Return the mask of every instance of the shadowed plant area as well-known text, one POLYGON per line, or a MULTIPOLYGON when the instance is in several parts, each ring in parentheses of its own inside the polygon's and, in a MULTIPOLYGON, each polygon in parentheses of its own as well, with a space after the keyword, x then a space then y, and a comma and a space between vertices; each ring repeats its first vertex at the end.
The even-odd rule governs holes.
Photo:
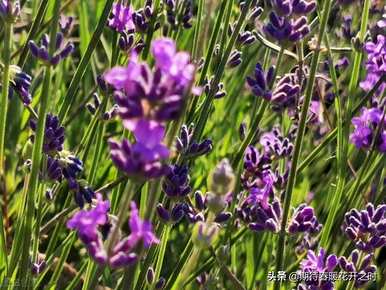
POLYGON ((0 0, 0 289, 93 290, 97 289, 148 290, 216 289, 258 290, 323 290, 386 289, 386 7, 384 1, 370 0, 0 0))

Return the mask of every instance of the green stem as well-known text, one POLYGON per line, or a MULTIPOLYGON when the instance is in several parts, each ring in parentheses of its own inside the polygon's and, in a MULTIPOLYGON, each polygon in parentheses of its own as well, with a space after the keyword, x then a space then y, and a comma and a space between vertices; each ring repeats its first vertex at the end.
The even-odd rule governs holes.
POLYGON ((161 239, 161 243, 158 254, 157 259, 157 261, 155 269, 155 281, 159 281, 158 280, 160 276, 164 259, 166 248, 171 230, 171 226, 169 225, 165 225, 164 228, 161 239))
MULTIPOLYGON (((335 128, 335 129, 331 131, 319 145, 313 149, 311 153, 307 156, 299 166, 298 171, 299 172, 300 172, 310 165, 320 152, 331 142, 337 137, 337 128, 335 128)), ((351 112, 350 116, 349 117, 344 119, 344 124, 345 124, 350 121, 353 116, 357 113, 358 113, 362 106, 364 106, 369 99, 378 89, 382 83, 386 81, 386 75, 383 75, 376 83, 372 89, 362 98, 361 99, 351 112)))
MULTIPOLYGON (((26 280, 29 284, 29 252, 31 243, 32 227, 34 221, 35 203, 35 195, 38 189, 39 175, 42 158, 42 153, 44 138, 46 116, 49 105, 49 99, 51 98, 50 91, 50 86, 52 70, 52 66, 46 66, 44 80, 40 98, 40 106, 39 108, 36 132, 32 155, 32 165, 28 188, 26 204, 25 230, 23 238, 24 240, 22 251, 20 273, 19 277, 26 280)), ((59 18, 60 0, 56 0, 53 8, 54 18, 50 33, 50 41, 49 54, 53 55, 55 48, 55 42, 57 30, 57 26, 59 18)), ((39 212, 42 209, 38 209, 39 212)))
MULTIPOLYGON (((212 33, 208 48, 206 54, 205 59, 198 84, 199 85, 203 85, 206 76, 212 59, 214 49, 220 29, 222 21, 226 6, 226 1, 223 1, 219 9, 219 13, 216 20, 213 32, 212 33)), ((187 124, 190 121, 192 121, 193 117, 197 104, 199 100, 198 96, 194 98, 193 98, 191 103, 189 106, 189 110, 188 114, 186 118, 188 120, 187 124)))
POLYGON ((66 95, 64 99, 63 103, 60 108, 59 115, 59 119, 64 122, 69 110, 74 102, 79 85, 86 71, 88 65, 90 61, 92 55, 98 43, 109 16, 111 8, 113 4, 114 0, 107 0, 105 5, 103 11, 96 28, 93 34, 86 50, 71 81, 66 95))
POLYGON ((149 29, 146 40, 146 44, 142 55, 144 60, 146 60, 147 59, 151 44, 151 41, 153 37, 154 32, 154 28, 157 17, 159 4, 160 4, 160 0, 156 0, 154 4, 153 9, 154 13, 151 19, 151 23, 150 24, 149 29))
POLYGON ((9 90, 10 74, 10 62, 12 42, 12 38, 13 26, 10 22, 5 25, 4 38, 4 58, 3 56, 4 62, 4 66, 2 76, 2 93, 1 97, 0 118, 0 176, 5 175, 5 141, 6 125, 6 121, 8 105, 9 90))
POLYGON ((199 118, 195 129, 193 135, 193 140, 199 140, 202 134, 210 113, 214 96, 217 90, 217 87, 220 81, 224 71, 230 55, 239 33, 248 13, 251 2, 251 0, 247 0, 240 15, 235 28, 230 39, 216 71, 210 90, 203 104, 201 112, 199 114, 199 118))
POLYGON ((24 67, 26 60, 28 55, 29 49, 28 45, 29 41, 33 39, 40 27, 44 18, 48 2, 48 0, 42 0, 40 4, 38 11, 34 20, 31 27, 26 40, 23 46, 20 57, 19 56, 18 66, 22 68, 24 67))
MULTIPOLYGON (((269 104, 267 101, 263 100, 260 106, 256 117, 252 116, 254 120, 249 129, 247 137, 245 138, 236 154, 232 157, 232 167, 237 168, 247 147, 252 141, 256 136, 258 132, 258 127, 263 117, 265 111, 269 104)), ((278 54, 276 63, 276 67, 272 81, 269 85, 269 88, 272 89, 274 85, 277 74, 282 62, 284 53, 283 47, 278 54)), ((269 54, 266 55, 269 57, 269 54)))
POLYGON ((185 283, 188 279, 189 275, 197 264, 199 260, 199 258, 201 254, 201 250, 198 248, 194 248, 192 253, 187 262, 182 269, 182 270, 176 281, 171 289, 176 290, 185 289, 184 287, 185 283))
MULTIPOLYGON (((277 247, 276 258, 276 272, 283 270, 284 263, 286 232, 286 226, 290 208, 292 195, 296 180, 297 171, 297 167, 302 147, 303 139, 304 136, 308 111, 311 100, 319 59, 321 42, 322 42, 326 28, 332 2, 332 0, 326 0, 324 3, 323 12, 321 20, 321 26, 318 35, 316 50, 312 59, 309 79, 307 83, 304 100, 301 113, 299 125, 296 138, 294 152, 293 154, 290 172, 285 193, 284 207, 283 214, 277 247)), ((274 290, 280 290, 280 281, 275 281, 274 286, 274 290)))
POLYGON ((197 47, 201 30, 202 13, 203 13, 204 0, 199 0, 198 8, 198 12, 196 20, 197 22, 195 26, 194 35, 193 45, 192 50, 192 58, 195 62, 197 60, 197 56, 198 52, 197 47))
MULTIPOLYGON (((4 39, 4 67, 2 76, 2 90, 0 108, 0 183, 5 181, 5 144, 6 122, 8 106, 8 101, 10 74, 10 59, 11 55, 12 39, 13 26, 10 22, 5 24, 4 39)), ((0 253, 1 261, 3 262, 6 269, 8 268, 7 255, 6 240, 6 234, 4 229, 3 220, 0 223, 0 237, 1 255, 0 253)), ((3 188, 6 188, 5 184, 3 188)), ((4 195, 6 194, 4 191, 4 195)))

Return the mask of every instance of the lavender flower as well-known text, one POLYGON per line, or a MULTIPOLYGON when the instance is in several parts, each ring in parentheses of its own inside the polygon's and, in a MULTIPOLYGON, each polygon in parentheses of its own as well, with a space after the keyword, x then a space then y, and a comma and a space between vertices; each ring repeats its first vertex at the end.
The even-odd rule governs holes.
POLYGON ((60 30, 63 34, 64 35, 70 35, 72 30, 74 26, 74 17, 70 16, 67 17, 63 15, 61 15, 59 21, 60 30))
MULTIPOLYGON (((364 46, 364 48, 367 53, 366 71, 367 71, 366 79, 360 83, 360 87, 366 91, 371 90, 375 84, 386 72, 386 37, 381 34, 377 36, 377 40, 373 42, 367 42, 364 46)), ((378 95, 381 95, 386 88, 386 84, 384 82, 379 88, 377 92, 378 95)))
POLYGON ((191 0, 184 0, 181 5, 181 13, 179 13, 179 8, 175 0, 164 0, 164 2, 166 10, 167 20, 170 25, 172 29, 176 29, 179 25, 183 28, 188 29, 192 27, 191 18, 192 20, 193 12, 193 5, 191 0))
MULTIPOLYGON (((251 44, 255 42, 256 40, 256 36, 251 33, 253 32, 249 31, 243 31, 245 32, 240 32, 238 36, 237 37, 237 42, 241 45, 246 46, 251 44)), ((233 28, 232 31, 230 32, 233 32, 233 28)))
POLYGON ((194 131, 194 125, 192 124, 188 126, 184 124, 181 128, 180 134, 177 138, 176 145, 177 151, 185 157, 188 158, 192 158, 202 156, 208 154, 212 150, 213 146, 211 139, 205 139, 199 143, 192 139, 194 131))
POLYGON ((20 14, 20 4, 19 0, 12 1, 10 0, 0 0, 0 18, 1 18, 6 22, 14 23, 20 14))
POLYGON ((130 231, 130 235, 124 238, 115 244, 111 253, 108 253, 103 244, 103 236, 101 228, 105 227, 109 222, 108 214, 110 207, 109 201, 103 201, 102 196, 97 194, 97 205, 89 210, 82 210, 75 214, 67 223, 67 228, 76 230, 80 239, 85 245, 91 257, 98 263, 103 265, 107 264, 114 268, 122 267, 137 262, 137 253, 135 252, 140 243, 146 248, 150 247, 153 244, 159 242, 152 231, 152 227, 149 222, 141 220, 138 214, 138 210, 134 202, 131 205, 131 210, 129 222, 130 231))
POLYGON ((104 201, 101 195, 97 193, 97 201, 96 206, 88 210, 81 210, 76 213, 67 223, 68 228, 77 230, 78 235, 83 243, 87 244, 98 239, 98 226, 105 225, 108 221, 108 213, 110 209, 110 204, 108 200, 104 201))
POLYGON ((120 107, 119 111, 120 117, 124 120, 124 124, 128 129, 133 130, 140 119, 154 120, 158 122, 163 122, 174 119, 178 117, 185 101, 184 97, 188 90, 194 78, 194 66, 189 63, 189 55, 184 52, 177 52, 175 44, 171 39, 162 38, 152 42, 152 52, 155 59, 155 68, 153 72, 146 63, 139 63, 135 55, 132 56, 127 68, 120 67, 116 67, 105 74, 105 80, 116 89, 115 98, 120 107))
POLYGON ((325 249, 321 248, 318 254, 311 250, 308 251, 307 258, 301 262, 301 270, 305 273, 309 273, 313 277, 310 279, 305 279, 304 283, 300 285, 298 289, 307 289, 318 290, 316 289, 325 290, 334 290, 334 281, 329 280, 327 275, 326 279, 320 279, 322 274, 325 273, 328 275, 328 273, 333 271, 338 264, 338 260, 336 255, 332 255, 326 256, 325 249))
POLYGON ((283 136, 278 127, 274 127, 272 131, 263 134, 260 139, 260 144, 263 145, 265 152, 268 153, 273 154, 278 157, 283 157, 290 156, 292 152, 293 149, 293 145, 289 139, 289 138, 283 136))
POLYGON ((228 159, 222 159, 220 163, 216 165, 216 166, 210 175, 209 182, 209 186, 211 193, 220 196, 225 196, 234 190, 235 184, 235 175, 233 170, 228 159))
POLYGON ((165 177, 164 181, 162 185, 162 189, 168 197, 174 197, 178 198, 183 197, 190 193, 191 189, 189 182, 188 167, 186 166, 172 165, 174 166, 170 166, 169 173, 165 177))
POLYGON ((279 42, 282 46, 288 46, 304 38, 310 31, 310 29, 307 23, 307 19, 304 15, 295 20, 291 19, 290 20, 286 18, 278 16, 275 12, 271 12, 269 16, 269 22, 265 25, 263 29, 266 34, 279 42))
POLYGON ((161 143, 164 136, 164 128, 160 125, 142 120, 139 122, 134 132, 136 139, 136 143, 132 144, 126 139, 119 143, 113 140, 109 140, 111 157, 116 166, 125 173, 130 176, 136 176, 140 178, 157 178, 167 173, 168 167, 162 162, 169 157, 169 150, 161 143))
POLYGON ((197 247, 202 249, 206 249, 210 247, 214 242, 217 236, 219 231, 219 227, 217 223, 213 223, 197 222, 193 230, 192 238, 193 244, 197 247))
POLYGON ((10 95, 11 97, 14 91, 19 94, 22 100, 25 105, 29 105, 31 103, 32 99, 32 98, 31 94, 29 90, 31 85, 32 77, 26 73, 22 71, 19 67, 15 65, 11 65, 10 70, 10 95))
POLYGON ((242 52, 238 50, 233 50, 235 51, 232 51, 229 57, 227 64, 230 68, 232 68, 236 67, 241 64, 242 60, 242 52))
POLYGON ((244 158, 244 170, 241 176, 241 181, 245 189, 249 189, 255 187, 260 187, 266 183, 263 181, 264 177, 268 171, 271 167, 271 160, 267 154, 261 154, 256 148, 252 146, 248 146, 245 153, 244 158))
POLYGON ((343 226, 344 231, 349 238, 355 242, 355 246, 361 250, 370 253, 377 249, 386 245, 386 204, 381 204, 376 207, 370 203, 366 205, 366 210, 358 211, 356 208, 346 213, 343 226))
POLYGON ((351 40, 355 35, 355 34, 352 30, 351 25, 352 27, 352 16, 350 15, 348 15, 343 17, 342 34, 346 39, 351 41, 351 40))
POLYGON ((125 6, 119 3, 114 3, 113 5, 112 12, 112 16, 109 20, 108 25, 111 29, 117 30, 115 31, 120 32, 134 31, 135 27, 133 21, 133 9, 129 6, 125 6))
MULTIPOLYGON (((218 83, 216 88, 213 90, 215 91, 214 95, 214 99, 219 99, 225 97, 227 93, 225 89, 224 88, 224 84, 225 83, 222 82, 218 83)), ((209 79, 205 78, 204 85, 204 90, 205 94, 209 95, 210 91, 214 88, 214 83, 213 85, 214 79, 214 77, 212 77, 208 80, 209 79)))
MULTIPOLYGON (((45 127, 44 139, 43 148, 43 152, 47 154, 53 154, 63 150, 64 138, 65 140, 64 133, 65 131, 63 126, 60 125, 59 117, 51 114, 47 114, 46 118, 45 127)), ((33 131, 36 131, 36 121, 31 118, 30 126, 33 131)))
POLYGON ((50 55, 49 52, 50 40, 48 35, 44 34, 40 42, 40 47, 32 40, 29 41, 29 47, 32 55, 37 58, 44 62, 45 64, 50 65, 56 66, 60 61, 66 58, 73 52, 75 47, 73 43, 69 42, 65 43, 64 40, 64 35, 60 32, 56 34, 55 47, 55 51, 53 55, 50 55))
POLYGON ((32 263, 32 270, 31 268, 32 275, 36 276, 43 272, 47 265, 45 260, 40 258, 38 258, 38 260, 36 262, 32 263))
POLYGON ((61 166, 59 160, 48 155, 47 160, 46 173, 49 180, 55 181, 59 181, 60 182, 62 180, 63 174, 61 166))
POLYGON ((320 232, 322 226, 318 221, 314 213, 314 208, 310 207, 305 204, 301 204, 295 211, 289 226, 288 227, 288 231, 291 235, 292 234, 303 232, 307 232, 313 234, 320 232))
POLYGON ((369 149, 373 143, 380 152, 386 152, 386 128, 383 127, 386 123, 386 120, 383 119, 383 124, 379 124, 382 122, 382 111, 376 107, 368 109, 364 107, 361 109, 361 113, 359 117, 355 117, 352 119, 352 123, 354 126, 354 130, 350 137, 351 142, 358 148, 369 149), (379 136, 376 136, 376 130, 377 126, 382 126, 379 136), (373 139, 377 137, 376 141, 373 139))
POLYGON ((273 81, 273 77, 275 68, 272 65, 267 72, 268 73, 265 73, 260 63, 257 63, 255 69, 253 78, 248 76, 246 80, 247 80, 248 85, 251 87, 253 94, 259 97, 262 97, 267 100, 271 100, 272 94, 271 89, 270 91, 269 87, 273 81))
POLYGON ((282 111, 286 109, 294 110, 296 107, 299 93, 301 89, 297 81, 296 74, 287 74, 281 78, 275 87, 271 100, 272 106, 275 111, 282 111))
POLYGON ((247 224, 251 230, 256 231, 266 231, 277 232, 280 230, 280 226, 282 214, 282 210, 281 206, 280 201, 276 198, 271 202, 262 194, 251 192, 249 196, 245 200, 237 210, 237 214, 240 219, 247 224))
POLYGON ((373 254, 368 254, 364 256, 360 261, 358 256, 360 255, 358 250, 353 250, 348 258, 343 256, 339 257, 339 265, 342 270, 346 272, 356 273, 354 286, 357 288, 361 288, 365 286, 371 279, 369 278, 371 277, 375 278, 376 270, 376 266, 371 263, 373 258, 373 254))
POLYGON ((119 38, 119 39, 118 43, 121 50, 126 51, 130 51, 134 44, 134 33, 130 33, 122 32, 119 38))

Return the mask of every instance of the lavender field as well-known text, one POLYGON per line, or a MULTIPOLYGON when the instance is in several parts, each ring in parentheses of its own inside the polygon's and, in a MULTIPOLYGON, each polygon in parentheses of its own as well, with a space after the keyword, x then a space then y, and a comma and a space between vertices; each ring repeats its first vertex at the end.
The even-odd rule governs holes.
POLYGON ((381 0, 0 0, 0 268, 0 289, 98 290, 105 289, 140 290, 224 289, 229 290, 323 290, 386 289, 386 3, 381 0))

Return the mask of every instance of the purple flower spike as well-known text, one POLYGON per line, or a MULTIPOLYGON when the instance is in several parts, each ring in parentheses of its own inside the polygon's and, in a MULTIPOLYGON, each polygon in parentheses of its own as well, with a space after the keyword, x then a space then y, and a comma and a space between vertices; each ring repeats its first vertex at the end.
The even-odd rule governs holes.
POLYGON ((149 248, 153 244, 158 244, 159 242, 158 238, 154 234, 152 230, 152 226, 150 222, 142 220, 139 216, 138 210, 136 205, 133 201, 131 204, 131 209, 129 223, 131 233, 128 237, 129 243, 133 248, 139 241, 143 242, 144 248, 149 248))
POLYGON ((169 157, 169 150, 161 143, 164 136, 164 128, 158 124, 145 121, 141 121, 134 132, 137 142, 132 144, 126 139, 119 143, 113 140, 109 140, 111 157, 116 166, 125 173, 130 176, 136 176, 142 178, 157 178, 167 173, 168 167, 162 162, 169 157))
POLYGON ((193 123, 189 127, 186 125, 182 125, 180 132, 180 134, 177 138, 176 143, 177 151, 181 154, 188 158, 194 158, 208 154, 212 150, 213 146, 211 139, 204 139, 201 143, 197 143, 196 141, 192 139, 194 130, 193 123))
POLYGON ((279 81, 274 89, 271 101, 272 103, 273 109, 277 111, 281 111, 285 109, 289 109, 293 110, 296 106, 298 97, 300 90, 300 88, 296 81, 295 75, 291 74, 288 74, 283 77, 279 81))
POLYGON ((112 10, 112 17, 109 19, 108 26, 112 29, 116 30, 117 32, 134 31, 135 25, 134 27, 133 18, 133 9, 129 6, 125 6, 121 4, 117 3, 114 3, 112 10))
POLYGON ((293 215, 292 219, 288 228, 288 232, 291 234, 306 232, 313 234, 320 232, 322 226, 318 221, 314 213, 314 208, 310 207, 305 204, 301 204, 295 211, 293 215))
POLYGON ((293 0, 292 4, 293 6, 293 13, 295 14, 302 15, 306 15, 310 13, 315 10, 316 6, 316 2, 312 0, 311 1, 303 0, 293 0))
POLYGON ((358 211, 356 208, 346 213, 343 228, 348 237, 355 242, 355 246, 359 249, 366 252, 371 253, 375 251, 375 249, 383 247, 386 243, 386 204, 381 204, 376 207, 370 203, 366 205, 366 210, 358 211))
POLYGON ((381 152, 386 152, 386 130, 385 126, 386 122, 386 119, 383 120, 383 127, 376 141, 374 141, 377 126, 379 126, 382 120, 382 110, 375 107, 368 109, 365 107, 361 109, 361 113, 359 117, 355 117, 352 119, 352 123, 354 126, 354 130, 350 137, 351 142, 358 148, 369 149, 374 142, 377 149, 381 152))
POLYGON ((262 154, 253 146, 248 146, 245 153, 244 158, 244 170, 241 176, 241 180, 244 188, 248 189, 256 187, 260 188, 265 186, 267 180, 264 179, 267 175, 268 172, 271 167, 271 159, 266 153, 262 154))
POLYGON ((111 84, 116 91, 115 96, 116 101, 119 106, 119 114, 123 121, 126 128, 134 130, 139 120, 145 119, 163 123, 164 122, 178 118, 185 102, 185 96, 191 88, 191 84, 194 80, 195 70, 194 66, 190 62, 189 54, 185 52, 177 52, 175 42, 165 37, 152 42, 151 50, 155 59, 155 67, 152 71, 146 63, 140 63, 136 54, 133 53, 127 67, 116 67, 107 72, 104 77, 107 83, 111 84))
POLYGON ((352 272, 357 273, 354 286, 357 288, 363 288, 368 282, 373 280, 369 278, 372 277, 375 279, 376 271, 376 266, 371 263, 373 259, 373 254, 371 253, 364 256, 360 262, 359 259, 359 250, 353 250, 348 258, 343 256, 339 257, 339 265, 342 270, 346 272, 352 272), (362 279, 361 277, 367 277, 366 279, 362 279))
POLYGON ((170 215, 168 211, 162 204, 158 204, 156 208, 156 211, 158 215, 162 220, 166 222, 170 221, 171 216, 170 215))
POLYGON ((189 182, 188 167, 186 166, 172 165, 174 166, 170 166, 169 172, 166 176, 162 185, 162 190, 170 197, 180 198, 185 196, 190 193, 191 189, 189 182))
POLYGON ((51 180, 60 182, 62 179, 62 169, 58 160, 49 156, 47 158, 47 166, 46 171, 47 177, 51 180))
POLYGON ((160 69, 163 72, 169 75, 174 81, 182 86, 186 87, 192 82, 194 75, 195 68, 190 62, 190 57, 188 53, 184 52, 177 52, 176 45, 174 41, 168 38, 160 38, 152 42, 151 50, 156 62, 156 67, 160 69))
MULTIPOLYGON (((360 83, 360 87, 366 91, 368 91, 372 89, 377 81, 386 73, 386 36, 379 34, 377 37, 376 41, 370 42, 365 43, 364 48, 367 54, 366 70, 367 74, 365 80, 360 83)), ((381 95, 383 91, 384 91, 386 87, 385 81, 379 88, 376 93, 377 95, 381 95)))
POLYGON ((90 210, 81 210, 74 215, 67 223, 67 228, 76 230, 80 239, 87 245, 94 241, 98 240, 98 227, 107 223, 108 219, 107 215, 110 208, 110 204, 109 201, 103 201, 101 194, 97 194, 97 205, 90 210))
POLYGON ((268 71, 269 72, 265 73, 260 63, 257 63, 255 68, 254 75, 253 77, 247 77, 247 82, 250 87, 254 95, 259 96, 257 97, 262 97, 267 100, 271 100, 272 94, 272 93, 269 88, 269 87, 273 80, 273 77, 275 68, 271 66, 268 71))
POLYGON ((6 22, 14 23, 20 14, 20 5, 19 0, 11 1, 13 0, 0 0, 0 18, 1 18, 6 22))
POLYGON ((74 26, 74 17, 70 16, 67 17, 63 15, 61 15, 59 21, 60 30, 63 34, 64 35, 69 35, 71 32, 74 26))
POLYGON ((289 16, 292 12, 293 7, 292 2, 292 0, 273 0, 272 3, 275 10, 279 16, 289 16))
POLYGON ((50 41, 48 35, 44 34, 40 41, 40 47, 31 39, 28 44, 30 49, 31 54, 35 57, 39 59, 46 64, 55 66, 62 60, 66 58, 74 51, 75 47, 72 42, 65 43, 63 34, 59 31, 56 36, 55 43, 55 47, 56 49, 53 55, 50 55, 49 52, 50 41))
POLYGON ((310 29, 307 22, 307 19, 304 15, 296 19, 289 19, 281 17, 274 12, 271 12, 269 16, 269 21, 263 28, 264 32, 269 36, 278 41, 281 45, 285 46, 289 46, 299 41, 305 37, 309 33, 310 29))
MULTIPOLYGON (((47 114, 46 119, 45 126, 44 141, 43 148, 43 152, 47 154, 55 154, 55 153, 63 150, 63 145, 65 137, 64 136, 65 131, 63 126, 61 126, 58 117, 51 114, 47 114)), ((33 131, 36 131, 36 121, 31 119, 30 126, 33 131)))
POLYGON ((252 190, 247 198, 243 201, 241 205, 237 210, 237 214, 240 219, 247 224, 251 230, 256 231, 266 231, 277 232, 280 230, 280 226, 282 215, 282 208, 280 202, 277 198, 274 198, 272 202, 269 201, 270 192, 266 191, 256 191, 252 190))
POLYGON ((32 78, 31 76, 24 72, 18 67, 14 66, 15 72, 13 79, 11 79, 10 84, 12 90, 18 93, 21 97, 24 104, 27 105, 31 104, 32 100, 32 95, 31 97, 30 89, 32 78))
POLYGON ((306 279, 302 285, 303 289, 307 289, 334 290, 334 281, 328 279, 321 279, 320 276, 321 273, 326 273, 331 272, 335 269, 338 264, 338 260, 336 255, 331 255, 327 256, 324 249, 320 248, 319 254, 311 250, 308 251, 307 258, 302 261, 300 265, 302 271, 309 274, 314 275, 312 279, 306 279))
POLYGON ((278 127, 274 127, 272 131, 265 133, 261 136, 260 141, 261 145, 263 145, 265 152, 268 153, 273 154, 278 157, 283 157, 290 156, 292 152, 293 148, 293 145, 289 138, 283 136, 278 127))

